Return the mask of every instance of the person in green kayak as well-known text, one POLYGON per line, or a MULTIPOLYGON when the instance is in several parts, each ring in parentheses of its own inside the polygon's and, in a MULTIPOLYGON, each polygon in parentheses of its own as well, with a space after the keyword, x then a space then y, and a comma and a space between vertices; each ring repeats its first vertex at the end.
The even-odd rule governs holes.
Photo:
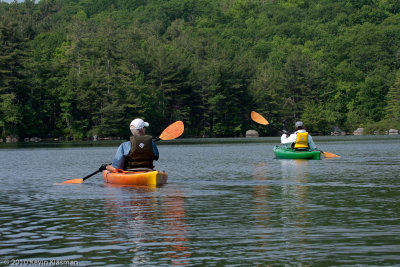
POLYGON ((312 138, 312 137, 304 128, 303 122, 299 121, 298 120, 295 124, 295 132, 291 134, 288 137, 288 133, 284 130, 281 139, 281 144, 288 145, 289 145, 295 150, 317 150, 317 148, 312 138))
POLYGON ((153 160, 158 160, 159 156, 158 149, 156 145, 152 140, 152 136, 146 134, 146 128, 150 124, 139 118, 135 118, 130 124, 130 129, 132 134, 129 141, 122 143, 119 147, 116 153, 113 161, 111 165, 107 165, 104 169, 106 169, 111 172, 116 172, 121 169, 125 170, 141 168, 154 169, 153 160))

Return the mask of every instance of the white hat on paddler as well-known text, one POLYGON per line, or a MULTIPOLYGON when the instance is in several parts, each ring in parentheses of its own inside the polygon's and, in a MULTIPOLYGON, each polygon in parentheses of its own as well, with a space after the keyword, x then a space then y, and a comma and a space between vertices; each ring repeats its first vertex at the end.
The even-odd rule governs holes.
POLYGON ((130 128, 131 130, 135 129, 138 130, 149 126, 149 123, 142 120, 143 119, 137 118, 133 120, 130 124, 130 128))
POLYGON ((302 121, 298 121, 295 123, 295 127, 304 127, 303 124, 303 122, 302 121))

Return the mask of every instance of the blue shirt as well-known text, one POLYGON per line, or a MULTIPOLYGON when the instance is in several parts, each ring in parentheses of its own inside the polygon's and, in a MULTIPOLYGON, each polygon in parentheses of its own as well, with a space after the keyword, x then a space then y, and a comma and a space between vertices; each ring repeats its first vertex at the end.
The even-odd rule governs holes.
MULTIPOLYGON (((112 165, 115 168, 123 169, 125 158, 129 153, 131 148, 131 143, 130 141, 126 141, 120 145, 115 155, 112 165)), ((156 144, 152 141, 153 152, 155 156, 156 160, 158 160, 159 156, 158 148, 157 148, 156 144)))

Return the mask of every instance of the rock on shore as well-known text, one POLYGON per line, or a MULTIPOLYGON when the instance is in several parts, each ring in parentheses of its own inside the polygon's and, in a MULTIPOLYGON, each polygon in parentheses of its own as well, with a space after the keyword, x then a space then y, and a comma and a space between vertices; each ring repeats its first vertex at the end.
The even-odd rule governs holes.
POLYGON ((255 130, 250 130, 246 131, 246 137, 259 137, 259 133, 255 130))

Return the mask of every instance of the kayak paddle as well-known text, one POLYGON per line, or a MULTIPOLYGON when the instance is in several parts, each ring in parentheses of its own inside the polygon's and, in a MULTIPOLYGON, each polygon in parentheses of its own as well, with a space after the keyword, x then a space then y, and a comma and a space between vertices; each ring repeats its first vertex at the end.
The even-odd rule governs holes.
POLYGON ((96 174, 102 171, 101 166, 99 169, 91 174, 90 174, 87 176, 83 178, 80 178, 68 180, 63 182, 63 184, 69 184, 82 183, 87 179, 96 174))
POLYGON ((160 136, 153 140, 155 142, 159 141, 160 140, 170 140, 178 138, 184 131, 184 125, 182 121, 176 121, 176 122, 170 125, 162 132, 160 136))
MULTIPOLYGON (((286 133, 282 130, 277 128, 269 123, 263 116, 258 113, 252 110, 251 115, 252 120, 260 124, 265 125, 269 125, 281 132, 284 133, 286 133)), ((334 158, 339 157, 341 156, 328 152, 326 152, 319 150, 323 154, 325 158, 334 158)))
POLYGON ((325 158, 336 158, 341 156, 328 152, 326 152, 319 150, 322 154, 323 153, 325 158))
MULTIPOLYGON (((162 132, 160 136, 152 141, 156 142, 160 140, 171 140, 179 137, 184 131, 184 125, 182 121, 176 121, 176 122, 170 125, 162 132)), ((67 184, 82 183, 87 179, 96 174, 106 169, 106 166, 111 164, 112 163, 108 164, 104 164, 97 170, 91 174, 83 178, 80 178, 68 180, 63 182, 63 184, 67 184)))
POLYGON ((251 115, 252 120, 260 124, 265 125, 269 125, 279 131, 283 133, 285 133, 284 131, 278 128, 273 125, 270 124, 263 116, 258 113, 254 111, 253 112, 252 110, 251 115))
POLYGON ((258 113, 254 111, 252 111, 251 114, 251 119, 256 122, 263 125, 268 125, 269 123, 263 116, 258 113))

